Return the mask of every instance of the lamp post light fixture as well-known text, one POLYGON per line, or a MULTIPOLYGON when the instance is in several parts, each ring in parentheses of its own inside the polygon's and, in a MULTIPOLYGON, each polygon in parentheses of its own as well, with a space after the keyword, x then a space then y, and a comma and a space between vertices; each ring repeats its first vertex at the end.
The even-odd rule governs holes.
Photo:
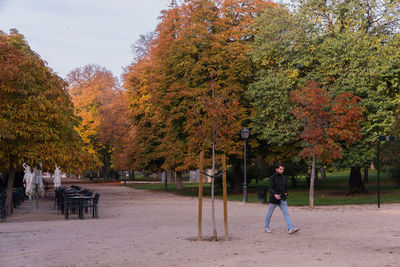
POLYGON ((246 166, 246 151, 247 141, 249 138, 250 132, 247 128, 243 128, 243 129, 241 132, 241 137, 244 141, 244 174, 243 191, 243 202, 246 203, 248 199, 247 194, 247 187, 246 166))

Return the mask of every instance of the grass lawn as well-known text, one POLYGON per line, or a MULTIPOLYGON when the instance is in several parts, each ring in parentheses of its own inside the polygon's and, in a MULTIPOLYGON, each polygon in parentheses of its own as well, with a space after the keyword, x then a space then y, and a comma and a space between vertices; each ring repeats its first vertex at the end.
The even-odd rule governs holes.
MULTIPOLYGON (((369 182, 365 185, 368 191, 367 193, 359 194, 349 194, 348 173, 344 172, 340 173, 327 173, 327 179, 319 179, 315 187, 314 196, 314 202, 315 206, 324 205, 368 204, 377 203, 377 190, 376 173, 370 171, 369 178, 369 182)), ((309 204, 309 190, 305 178, 298 178, 296 187, 291 187, 289 181, 289 191, 288 204, 295 206, 303 206, 309 204)), ((387 203, 400 202, 400 187, 391 180, 384 178, 384 175, 381 175, 381 182, 380 193, 381 203, 387 203)), ((198 183, 183 183, 183 191, 176 191, 176 184, 168 184, 168 191, 179 195, 188 196, 198 196, 198 183)), ((248 202, 257 202, 257 186, 267 186, 267 180, 262 180, 257 185, 254 181, 250 182, 248 192, 248 202)), ((134 188, 139 189, 163 191, 164 185, 160 183, 158 184, 135 184, 130 186, 134 188)), ((211 197, 211 183, 205 183, 203 190, 203 197, 211 197)), ((238 201, 242 201, 244 195, 240 194, 232 194, 228 192, 228 200, 238 201)), ((215 188, 215 198, 222 198, 222 190, 219 188, 215 188)), ((269 193, 266 197, 268 201, 269 193)))

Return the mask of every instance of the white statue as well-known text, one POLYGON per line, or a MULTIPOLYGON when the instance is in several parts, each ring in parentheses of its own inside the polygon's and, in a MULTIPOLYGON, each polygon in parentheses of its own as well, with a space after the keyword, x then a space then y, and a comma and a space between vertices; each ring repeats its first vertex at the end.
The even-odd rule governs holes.
POLYGON ((44 188, 43 184, 42 171, 39 169, 34 168, 34 169, 31 180, 30 181, 29 186, 27 184, 26 194, 33 198, 37 198, 36 199, 40 196, 44 197, 44 188))
POLYGON ((24 177, 23 179, 25 187, 25 192, 28 197, 29 195, 29 199, 31 199, 31 195, 33 187, 32 178, 33 178, 33 174, 31 171, 30 166, 25 163, 23 163, 24 173, 24 177))
POLYGON ((53 182, 54 184, 54 188, 57 188, 61 186, 61 174, 60 167, 55 166, 56 168, 54 172, 54 178, 53 182))
POLYGON ((24 173, 23 182, 25 187, 26 187, 30 179, 31 173, 30 166, 25 163, 22 164, 22 165, 24 169, 24 173))

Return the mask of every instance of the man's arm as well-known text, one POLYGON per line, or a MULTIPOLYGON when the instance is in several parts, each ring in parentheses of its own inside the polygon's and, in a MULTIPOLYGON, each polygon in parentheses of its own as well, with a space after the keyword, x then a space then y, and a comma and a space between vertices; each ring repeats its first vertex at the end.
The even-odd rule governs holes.
POLYGON ((274 186, 275 184, 274 179, 274 175, 272 175, 269 180, 268 185, 269 183, 269 190, 271 195, 275 195, 276 193, 274 186))
POLYGON ((285 196, 288 196, 288 187, 287 182, 287 178, 285 175, 285 196))
POLYGON ((281 196, 280 195, 276 193, 275 186, 275 175, 274 175, 270 177, 269 182, 269 190, 272 197, 273 195, 276 199, 280 200, 281 198, 281 196))

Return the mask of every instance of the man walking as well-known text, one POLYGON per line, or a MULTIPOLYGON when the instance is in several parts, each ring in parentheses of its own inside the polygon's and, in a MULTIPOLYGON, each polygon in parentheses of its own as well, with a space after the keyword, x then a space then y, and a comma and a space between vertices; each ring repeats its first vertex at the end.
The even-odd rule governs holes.
POLYGON ((265 232, 270 233, 272 232, 269 227, 272 215, 277 205, 281 210, 283 214, 285 221, 287 225, 288 233, 292 234, 298 231, 300 229, 294 227, 291 221, 290 217, 288 213, 288 208, 286 199, 288 195, 287 188, 287 181, 285 176, 283 175, 284 171, 284 165, 278 162, 275 167, 276 173, 270 177, 269 182, 270 199, 269 203, 269 208, 266 216, 265 225, 265 232))

